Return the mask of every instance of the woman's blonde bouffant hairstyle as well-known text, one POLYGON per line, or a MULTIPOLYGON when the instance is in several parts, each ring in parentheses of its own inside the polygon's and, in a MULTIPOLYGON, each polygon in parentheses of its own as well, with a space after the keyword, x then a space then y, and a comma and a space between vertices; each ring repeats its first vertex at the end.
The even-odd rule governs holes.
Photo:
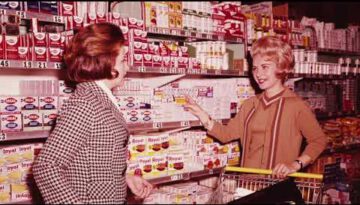
POLYGON ((284 82, 286 81, 289 73, 291 73, 294 67, 294 59, 291 46, 287 43, 276 37, 272 36, 266 36, 257 40, 253 45, 250 52, 253 59, 255 55, 259 55, 263 57, 267 57, 274 61, 277 65, 278 69, 277 76, 284 82))

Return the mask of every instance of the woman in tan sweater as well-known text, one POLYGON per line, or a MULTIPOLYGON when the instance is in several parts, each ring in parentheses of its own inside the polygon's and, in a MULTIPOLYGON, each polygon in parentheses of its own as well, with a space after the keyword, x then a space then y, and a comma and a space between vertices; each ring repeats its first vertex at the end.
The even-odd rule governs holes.
POLYGON ((253 60, 253 64, 252 73, 255 80, 263 92, 249 99, 242 104, 236 116, 226 125, 221 124, 212 120, 208 114, 191 98, 187 98, 188 103, 184 107, 193 114, 198 117, 210 135, 225 143, 239 138, 242 146, 241 162, 240 166, 255 168, 272 169, 274 175, 282 178, 301 169, 314 161, 326 147, 326 137, 311 110, 305 102, 293 92, 283 85, 294 65, 291 47, 286 43, 275 37, 263 37, 255 42, 252 48, 251 53, 253 60), (306 139, 307 144, 302 154, 300 151, 303 135, 306 139))

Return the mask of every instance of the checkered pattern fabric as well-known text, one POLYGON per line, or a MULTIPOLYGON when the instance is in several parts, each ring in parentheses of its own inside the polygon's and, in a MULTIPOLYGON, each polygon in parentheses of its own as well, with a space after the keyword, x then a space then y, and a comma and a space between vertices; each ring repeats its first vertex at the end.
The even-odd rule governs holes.
POLYGON ((47 140, 43 148, 34 163, 33 171, 34 177, 39 188, 45 203, 57 204, 82 203, 100 204, 107 203, 124 203, 126 196, 126 184, 124 175, 126 168, 126 147, 129 134, 125 121, 121 114, 110 100, 104 91, 93 82, 85 82, 78 85, 76 91, 63 106, 60 111, 55 128, 47 140))

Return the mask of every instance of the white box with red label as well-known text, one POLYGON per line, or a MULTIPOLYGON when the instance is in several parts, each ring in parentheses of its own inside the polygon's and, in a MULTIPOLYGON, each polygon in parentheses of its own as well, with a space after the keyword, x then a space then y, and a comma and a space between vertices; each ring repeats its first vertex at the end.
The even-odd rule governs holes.
POLYGON ((155 178, 166 176, 167 174, 168 165, 167 160, 167 155, 163 154, 159 155, 152 156, 152 177, 155 178))
POLYGON ((145 66, 152 67, 153 65, 153 63, 152 54, 143 54, 143 65, 145 66))
POLYGON ((162 57, 159 55, 152 55, 153 65, 153 67, 161 67, 162 65, 162 57))
POLYGON ((58 108, 58 96, 40 96, 39 99, 39 107, 40 105, 39 109, 42 110, 54 110, 58 108))
POLYGON ((0 96, 0 113, 20 113, 21 109, 21 98, 17 96, 0 96))
POLYGON ((129 45, 129 34, 130 36, 129 32, 129 28, 126 26, 120 26, 120 28, 123 34, 125 41, 125 45, 129 45))
POLYGON ((147 149, 148 151, 146 144, 147 146, 146 140, 147 136, 135 136, 131 135, 129 140, 128 149, 130 152, 130 161, 136 161, 137 157, 139 156, 143 156, 147 155, 147 149))
POLYGON ((61 47, 61 34, 59 33, 48 33, 48 46, 51 47, 57 48, 61 47))
POLYGON ((132 60, 131 65, 136 66, 142 66, 143 64, 143 54, 133 54, 132 56, 132 60))
POLYGON ((43 129, 46 130, 50 130, 54 127, 56 120, 58 116, 58 114, 57 110, 52 110, 50 111, 41 111, 43 122, 43 129))
POLYGON ((163 56, 162 59, 162 67, 166 67, 167 68, 171 67, 171 61, 170 56, 163 56))
POLYGON ((39 100, 38 96, 23 96, 25 97, 21 97, 20 102, 21 110, 38 110, 39 108, 39 100))
POLYGON ((32 110, 34 111, 24 111, 22 112, 23 122, 23 131, 29 131, 42 130, 43 128, 43 122, 41 113, 37 110, 32 110))
POLYGON ((155 55, 159 55, 160 54, 159 51, 159 45, 157 45, 150 43, 152 44, 148 44, 149 52, 151 54, 155 55))
POLYGON ((20 60, 31 61, 32 59, 32 49, 28 47, 18 47, 18 60, 20 60))
POLYGON ((48 60, 51 62, 61 62, 63 57, 63 50, 60 48, 55 48, 49 47, 48 50, 48 60))
POLYGON ((182 154, 169 154, 167 155, 168 167, 168 175, 172 175, 180 173, 183 173, 185 169, 184 170, 185 164, 184 155, 182 154))
POLYGON ((22 115, 20 114, 2 114, 0 115, 1 123, 1 130, 5 132, 20 131, 22 130, 22 115))
POLYGON ((44 32, 36 32, 31 35, 32 37, 32 44, 30 45, 42 47, 47 47, 48 45, 48 35, 44 32))

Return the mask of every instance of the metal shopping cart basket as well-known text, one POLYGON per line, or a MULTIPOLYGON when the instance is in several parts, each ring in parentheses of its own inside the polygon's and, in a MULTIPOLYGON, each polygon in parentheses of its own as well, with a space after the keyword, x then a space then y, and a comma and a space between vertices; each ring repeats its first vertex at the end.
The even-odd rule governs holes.
POLYGON ((225 167, 221 173, 217 183, 217 187, 209 201, 210 204, 229 204, 252 203, 281 203, 300 204, 304 203, 309 204, 318 204, 321 202, 323 182, 322 181, 322 174, 301 173, 299 172, 291 174, 285 179, 279 179, 271 176, 272 171, 270 170, 249 168, 235 167, 225 167), (241 197, 238 199, 236 195, 240 188, 240 191, 253 190, 251 194, 241 197), (281 202, 272 200, 276 197, 277 193, 280 197, 275 200, 285 200, 281 202), (287 197, 298 197, 300 200, 287 199, 287 197))

